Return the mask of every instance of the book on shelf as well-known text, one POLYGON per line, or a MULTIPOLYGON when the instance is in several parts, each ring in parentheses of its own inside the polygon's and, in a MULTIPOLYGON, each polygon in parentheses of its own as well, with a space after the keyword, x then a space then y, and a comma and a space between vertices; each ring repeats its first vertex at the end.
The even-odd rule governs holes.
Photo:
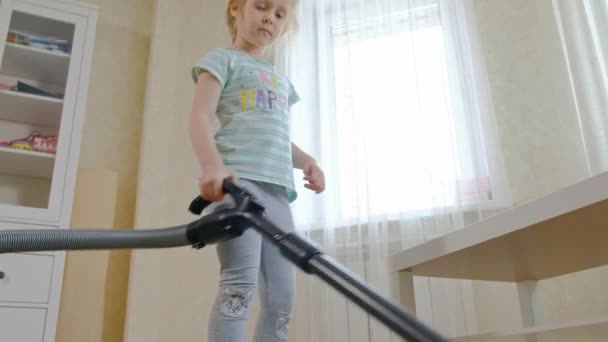
POLYGON ((13 43, 21 45, 28 46, 50 51, 61 52, 66 54, 70 54, 72 48, 71 43, 67 40, 54 37, 47 37, 26 32, 22 31, 14 30, 9 30, 7 41, 13 43))

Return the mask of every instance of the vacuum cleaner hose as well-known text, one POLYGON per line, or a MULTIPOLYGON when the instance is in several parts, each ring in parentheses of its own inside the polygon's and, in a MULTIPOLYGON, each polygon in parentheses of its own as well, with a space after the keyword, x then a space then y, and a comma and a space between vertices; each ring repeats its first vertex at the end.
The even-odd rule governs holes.
POLYGON ((139 248, 143 249, 156 248, 167 248, 191 245, 187 237, 187 225, 169 228, 145 230, 114 230, 102 229, 72 230, 56 229, 0 230, 0 254, 9 253, 66 250, 91 250, 139 248))

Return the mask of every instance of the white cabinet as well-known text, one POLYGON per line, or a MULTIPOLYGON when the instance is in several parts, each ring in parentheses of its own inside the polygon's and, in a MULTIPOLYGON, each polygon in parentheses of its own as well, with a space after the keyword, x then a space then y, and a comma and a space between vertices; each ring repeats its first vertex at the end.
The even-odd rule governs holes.
MULTIPOLYGON (((69 229, 81 138, 94 42, 97 11, 96 7, 68 0, 0 0, 0 229, 69 229)), ((0 255, 0 341, 54 341, 65 259, 65 252, 0 255)))
POLYGON ((27 308, 5 307, 0 307, 0 341, 9 342, 39 342, 43 341, 46 316, 46 310, 38 308, 27 308))
POLYGON ((79 151, 83 112, 86 99, 96 17, 94 8, 65 1, 11 0, 0 0, 0 17, 2 21, 0 28, 0 151, 0 218, 58 225, 69 221, 69 209, 79 151))
POLYGON ((9 303, 16 304, 20 303, 47 304, 49 301, 49 295, 51 284, 54 259, 54 255, 16 254, 9 254, 5 255, 0 255, 0 270, 1 274, 0 285, 0 303, 9 303))

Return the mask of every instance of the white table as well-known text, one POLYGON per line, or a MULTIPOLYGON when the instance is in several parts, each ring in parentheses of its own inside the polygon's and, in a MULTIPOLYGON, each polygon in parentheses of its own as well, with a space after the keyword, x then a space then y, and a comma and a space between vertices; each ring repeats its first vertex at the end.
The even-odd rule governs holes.
POLYGON ((533 310, 535 299, 534 291, 537 281, 608 264, 608 171, 601 174, 467 227, 391 256, 391 267, 393 272, 399 272, 400 291, 402 305, 415 312, 413 277, 418 276, 511 282, 517 283, 522 316, 525 327, 520 330, 458 338, 454 340, 473 340, 479 337, 504 336, 534 334, 539 332, 599 325, 605 327, 608 335, 608 316, 573 322, 540 326, 535 326, 533 310))

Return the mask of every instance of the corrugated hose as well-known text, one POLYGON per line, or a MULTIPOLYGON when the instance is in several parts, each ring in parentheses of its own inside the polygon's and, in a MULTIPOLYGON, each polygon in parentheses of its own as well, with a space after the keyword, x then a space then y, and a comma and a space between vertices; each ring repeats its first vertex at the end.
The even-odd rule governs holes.
POLYGON ((156 248, 169 248, 190 245, 187 235, 187 226, 183 225, 170 228, 141 230, 119 230, 97 229, 75 230, 53 229, 30 229, 0 230, 0 254, 5 253, 68 250, 93 250, 139 248, 143 249, 156 248))

